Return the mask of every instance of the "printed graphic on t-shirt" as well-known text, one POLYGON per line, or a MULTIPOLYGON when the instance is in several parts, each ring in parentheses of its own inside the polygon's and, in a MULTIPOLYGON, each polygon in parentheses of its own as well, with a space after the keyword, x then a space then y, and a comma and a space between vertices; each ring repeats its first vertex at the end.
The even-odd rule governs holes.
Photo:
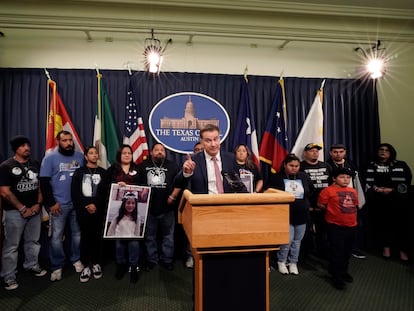
POLYGON ((147 170, 147 182, 148 186, 159 188, 165 188, 166 186, 166 168, 154 167, 148 167, 147 170))
POLYGON ((320 189, 328 187, 329 177, 328 171, 327 168, 323 167, 324 168, 307 168, 304 170, 309 176, 313 183, 315 188, 320 189))
POLYGON ((70 162, 64 163, 65 162, 61 162, 59 165, 59 172, 73 172, 80 167, 80 163, 78 161, 74 160, 70 162))
POLYGON ((98 186, 101 180, 101 178, 100 174, 84 174, 82 180, 82 194, 86 197, 95 197, 97 193, 98 186))
POLYGON ((337 192, 340 209, 341 213, 346 214, 352 214, 356 213, 356 198, 354 193, 353 192, 345 191, 340 191, 338 192, 337 192))
POLYGON ((21 193, 36 190, 38 187, 38 173, 34 172, 30 167, 24 167, 23 169, 20 167, 14 167, 12 170, 12 174, 17 175, 15 176, 21 175, 21 179, 18 182, 16 186, 16 190, 21 193))
POLYGON ((303 199, 304 197, 304 189, 303 185, 302 180, 298 179, 296 180, 284 179, 285 191, 294 195, 296 199, 303 199))

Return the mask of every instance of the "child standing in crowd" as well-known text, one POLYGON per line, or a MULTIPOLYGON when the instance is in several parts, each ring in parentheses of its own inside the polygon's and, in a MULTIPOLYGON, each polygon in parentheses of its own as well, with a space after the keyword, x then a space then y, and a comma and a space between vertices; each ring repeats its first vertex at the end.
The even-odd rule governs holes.
POLYGON ((329 255, 330 264, 329 271, 332 276, 332 283, 335 288, 340 289, 345 289, 345 282, 351 283, 354 279, 348 272, 349 260, 352 253, 357 227, 357 218, 358 198, 356 190, 348 186, 353 174, 348 168, 338 168, 332 172, 333 184, 322 190, 318 199, 318 206, 325 211, 325 218, 327 225, 327 233, 330 246, 330 257, 329 255))
POLYGON ((310 205, 309 198, 314 189, 313 185, 308 175, 300 170, 300 159, 294 154, 288 154, 284 160, 280 172, 270 175, 268 186, 288 192, 295 196, 295 201, 290 204, 289 216, 290 220, 289 233, 290 233, 289 244, 281 245, 277 257, 278 271, 283 274, 291 274, 298 275, 299 273, 297 266, 300 250, 301 242, 304 236, 309 216, 309 209, 310 205))
POLYGON ((73 203, 76 210, 77 218, 81 230, 80 251, 80 259, 84 267, 80 276, 80 283, 88 282, 92 274, 95 279, 102 278, 102 273, 100 264, 101 258, 103 224, 103 220, 107 195, 106 170, 98 166, 98 162, 99 156, 96 147, 91 146, 86 148, 84 153, 86 162, 86 165, 76 170, 72 178, 71 190, 73 203))

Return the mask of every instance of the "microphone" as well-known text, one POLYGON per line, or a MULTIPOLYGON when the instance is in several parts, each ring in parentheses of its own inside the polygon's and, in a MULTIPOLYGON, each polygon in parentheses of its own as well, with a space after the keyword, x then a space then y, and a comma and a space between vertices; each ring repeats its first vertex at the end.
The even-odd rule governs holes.
POLYGON ((223 171, 221 173, 224 178, 230 186, 233 191, 237 193, 246 193, 248 192, 246 187, 242 181, 237 173, 231 173, 223 171))

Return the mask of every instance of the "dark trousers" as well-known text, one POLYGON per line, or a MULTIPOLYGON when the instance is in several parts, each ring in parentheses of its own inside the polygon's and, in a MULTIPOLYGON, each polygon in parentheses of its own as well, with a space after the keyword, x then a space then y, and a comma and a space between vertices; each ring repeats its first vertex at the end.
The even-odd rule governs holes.
POLYGON ((333 278, 338 281, 343 281, 344 276, 348 273, 348 269, 349 261, 354 246, 357 226, 353 227, 346 227, 335 225, 336 224, 327 223, 326 226, 327 232, 330 248, 330 253, 329 257, 330 265, 329 270, 333 278))
POLYGON ((78 217, 78 222, 81 230, 80 251, 80 259, 82 263, 86 266, 93 264, 100 264, 102 253, 102 248, 103 220, 101 216, 96 214, 85 214, 78 217))

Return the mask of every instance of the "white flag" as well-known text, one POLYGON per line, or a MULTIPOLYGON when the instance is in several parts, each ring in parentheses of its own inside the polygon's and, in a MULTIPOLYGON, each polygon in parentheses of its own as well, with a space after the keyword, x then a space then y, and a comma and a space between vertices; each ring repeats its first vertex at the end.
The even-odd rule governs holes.
MULTIPOLYGON (((321 88, 317 93, 314 99, 313 103, 309 112, 301 129, 294 145, 291 151, 302 160, 303 156, 304 147, 310 143, 314 143, 322 147, 323 147, 323 113, 322 104, 323 92, 321 88)), ((324 153, 319 151, 319 161, 324 161, 324 153)))

